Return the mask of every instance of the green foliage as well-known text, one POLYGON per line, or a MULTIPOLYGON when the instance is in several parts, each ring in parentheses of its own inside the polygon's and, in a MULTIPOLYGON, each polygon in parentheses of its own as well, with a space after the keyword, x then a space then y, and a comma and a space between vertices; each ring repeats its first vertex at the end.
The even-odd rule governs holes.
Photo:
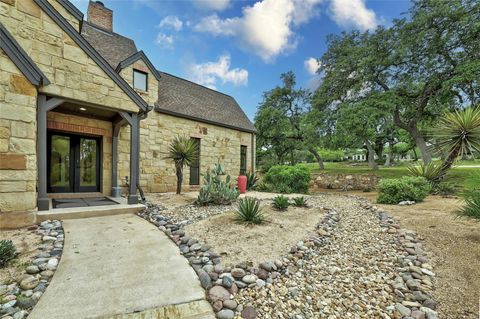
POLYGON ((436 180, 440 181, 457 159, 472 153, 480 151, 480 107, 475 108, 471 107, 464 110, 446 113, 441 119, 439 124, 435 129, 434 134, 436 141, 436 146, 438 150, 447 154, 447 156, 443 162, 436 180))
POLYGON ((246 197, 239 200, 238 205, 235 212, 237 220, 249 224, 262 224, 265 220, 262 210, 260 206, 260 200, 252 197, 246 197))
POLYGON ((379 195, 377 201, 378 203, 391 204, 397 204, 402 201, 410 201, 421 202, 428 195, 431 190, 431 184, 424 177, 411 177, 407 176, 397 179, 387 179, 381 180, 378 186, 379 195))
POLYGON ((429 162, 431 163, 425 163, 418 165, 412 165, 407 167, 407 169, 409 173, 409 175, 416 177, 422 177, 426 179, 430 182, 431 182, 435 181, 439 174, 441 169, 441 166, 433 162, 429 162))
POLYGON ((278 210, 285 210, 287 209, 289 205, 289 201, 288 198, 283 195, 278 195, 273 199, 272 203, 273 207, 278 210))
POLYGON ((310 170, 307 166, 303 165, 290 166, 284 165, 276 165, 271 167, 265 175, 263 179, 263 183, 266 184, 270 191, 281 193, 307 193, 310 180, 310 170))
POLYGON ((432 189, 431 193, 435 195, 447 196, 452 195, 456 192, 455 186, 453 183, 447 182, 440 182, 442 183, 437 183, 432 185, 432 189))
POLYGON ((214 168, 208 171, 204 175, 204 184, 201 188, 198 196, 196 202, 197 205, 203 206, 212 204, 215 205, 228 205, 237 199, 239 195, 239 191, 232 185, 231 177, 229 175, 223 180, 221 175, 225 175, 223 167, 219 164, 215 164, 214 168))
POLYGON ((255 172, 248 172, 246 173, 247 181, 247 190, 254 190, 257 186, 257 184, 259 180, 259 178, 255 172))
POLYGON ((306 207, 307 205, 307 201, 305 197, 303 196, 299 196, 301 197, 294 197, 293 200, 293 205, 297 207, 306 207))
POLYGON ((476 172, 466 179, 466 188, 463 194, 465 201, 465 205, 461 208, 460 208, 458 212, 459 216, 475 218, 476 219, 480 219, 480 172, 476 172))
POLYGON ((338 150, 324 148, 320 148, 318 151, 324 162, 341 162, 345 156, 345 152, 343 150, 337 149, 338 150))
POLYGON ((190 138, 186 136, 176 136, 170 144, 169 147, 168 154, 164 159, 170 159, 174 161, 176 171, 177 181, 177 186, 176 193, 179 194, 181 193, 181 187, 183 180, 183 168, 190 165, 197 160, 198 150, 198 145, 190 138))
POLYGON ((16 248, 12 241, 10 240, 1 240, 0 243, 0 267, 2 267, 6 266, 6 264, 16 256, 16 248))

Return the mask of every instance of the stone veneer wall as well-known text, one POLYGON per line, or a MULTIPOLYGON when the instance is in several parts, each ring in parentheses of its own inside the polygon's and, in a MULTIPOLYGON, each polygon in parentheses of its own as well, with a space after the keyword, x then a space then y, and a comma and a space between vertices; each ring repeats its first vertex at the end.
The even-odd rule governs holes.
MULTIPOLYGON (((141 121, 140 136, 140 184, 146 192, 167 192, 174 191, 176 186, 176 177, 173 162, 165 159, 170 143, 176 135, 185 135, 201 139, 200 162, 200 172, 204 173, 216 163, 224 165, 226 172, 234 178, 238 176, 240 168, 240 145, 247 145, 247 171, 252 169, 251 163, 252 149, 251 140, 252 134, 222 127, 181 118, 159 113, 151 110, 147 119, 141 121)), ((129 175, 129 143, 130 135, 128 127, 124 127, 120 133, 119 152, 119 180, 129 175)), ((187 166, 184 171, 184 189, 189 191, 189 169, 187 166)), ((124 185, 123 181, 119 181, 119 185, 124 185)))
POLYGON ((36 89, 21 73, 5 54, 0 49, 0 224, 1 228, 13 227, 18 224, 31 224, 34 220, 33 211, 36 207, 36 182, 37 174, 36 151, 36 101, 37 93, 36 89))
POLYGON ((149 105, 153 106, 158 99, 158 81, 146 65, 143 60, 138 60, 120 71, 120 74, 129 85, 133 88, 133 73, 134 69, 144 72, 148 74, 147 79, 147 92, 141 90, 135 89, 135 90, 149 105))
POLYGON ((112 150, 112 122, 90 118, 55 112, 48 112, 47 124, 48 130, 54 130, 69 133, 77 133, 83 135, 102 136, 102 152, 101 156, 102 162, 101 191, 104 194, 110 196, 111 194, 111 176, 112 150))

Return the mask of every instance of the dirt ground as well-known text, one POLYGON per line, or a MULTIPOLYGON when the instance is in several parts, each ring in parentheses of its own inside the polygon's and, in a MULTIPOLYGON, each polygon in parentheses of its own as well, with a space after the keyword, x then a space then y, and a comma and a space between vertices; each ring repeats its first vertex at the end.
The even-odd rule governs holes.
POLYGON ((8 284, 24 270, 27 265, 37 252, 37 247, 40 241, 41 237, 33 231, 23 228, 24 229, 8 230, 0 230, 0 240, 7 239, 13 241, 17 249, 18 254, 16 258, 10 261, 5 268, 0 268, 0 284, 8 284))
MULTIPOLYGON (((480 222, 470 219, 457 218, 454 212, 462 203, 459 198, 443 198, 439 196, 430 196, 424 202, 409 206, 385 205, 375 204, 397 218, 403 227, 414 230, 425 239, 426 249, 432 261, 437 276, 436 289, 433 296, 439 303, 440 318, 445 319, 480 319, 479 305, 480 301, 480 222)), ((376 202, 377 193, 349 192, 369 199, 372 203, 376 202)))
POLYGON ((212 246, 214 251, 221 254, 225 265, 238 263, 244 261, 251 262, 255 265, 261 262, 277 259, 289 251, 291 247, 304 238, 313 231, 325 213, 323 209, 311 207, 303 208, 289 207, 287 211, 277 211, 271 208, 270 204, 264 202, 262 206, 267 222, 261 225, 253 225, 247 226, 236 221, 234 212, 229 212, 211 217, 197 223, 186 226, 186 233, 212 246))

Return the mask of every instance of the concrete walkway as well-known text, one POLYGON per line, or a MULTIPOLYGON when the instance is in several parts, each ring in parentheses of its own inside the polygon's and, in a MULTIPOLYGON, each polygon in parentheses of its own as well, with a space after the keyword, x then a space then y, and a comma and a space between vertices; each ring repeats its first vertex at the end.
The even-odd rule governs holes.
POLYGON ((50 284, 28 318, 33 319, 53 319, 110 318, 175 319, 179 318, 200 319, 216 318, 209 304, 205 299, 205 294, 195 273, 178 249, 163 232, 159 231, 155 226, 135 215, 126 214, 122 215, 97 217, 64 221, 65 245, 59 266, 50 284))

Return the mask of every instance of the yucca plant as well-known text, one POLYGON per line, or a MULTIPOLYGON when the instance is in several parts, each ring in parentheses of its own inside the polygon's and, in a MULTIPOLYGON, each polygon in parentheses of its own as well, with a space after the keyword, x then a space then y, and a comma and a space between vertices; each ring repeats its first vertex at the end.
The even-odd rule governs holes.
POLYGON ((286 210, 288 207, 289 206, 289 202, 288 198, 283 195, 277 195, 273 200, 272 204, 274 208, 275 208, 278 210, 286 210))
POLYGON ((0 243, 0 268, 5 266, 11 259, 15 258, 16 254, 16 248, 12 241, 13 240, 1 240, 0 243))
POLYGON ((407 167, 407 169, 409 173, 409 175, 416 177, 423 177, 429 181, 432 182, 437 178, 441 170, 441 165, 431 162, 429 163, 424 163, 420 165, 412 165, 407 167))
POLYGON ((465 205, 459 209, 458 214, 459 216, 475 218, 480 220, 480 172, 476 172, 468 177, 465 182, 465 190, 463 194, 465 201, 465 205))
POLYGON ((176 136, 170 144, 168 154, 169 155, 164 158, 173 160, 174 162, 176 172, 177 180, 176 194, 181 194, 181 188, 183 181, 183 170, 185 166, 189 166, 197 159, 198 149, 197 144, 193 140, 186 136, 176 136))
POLYGON ((257 184, 257 183, 259 179, 256 173, 254 172, 248 172, 246 173, 247 181, 247 190, 253 190, 256 188, 257 184))
POLYGON ((252 197, 246 197, 239 200, 238 205, 235 212, 237 220, 249 224, 262 224, 265 220, 262 210, 260 206, 260 200, 252 197))
POLYGON ((307 201, 305 197, 303 196, 299 196, 301 197, 294 197, 293 200, 293 205, 297 207, 306 207, 307 205, 307 201))
POLYGON ((458 158, 476 151, 480 151, 480 107, 471 107, 463 110, 447 113, 441 118, 440 123, 434 130, 434 134, 436 142, 436 147, 447 155, 442 164, 438 174, 434 181, 439 183, 458 158))

